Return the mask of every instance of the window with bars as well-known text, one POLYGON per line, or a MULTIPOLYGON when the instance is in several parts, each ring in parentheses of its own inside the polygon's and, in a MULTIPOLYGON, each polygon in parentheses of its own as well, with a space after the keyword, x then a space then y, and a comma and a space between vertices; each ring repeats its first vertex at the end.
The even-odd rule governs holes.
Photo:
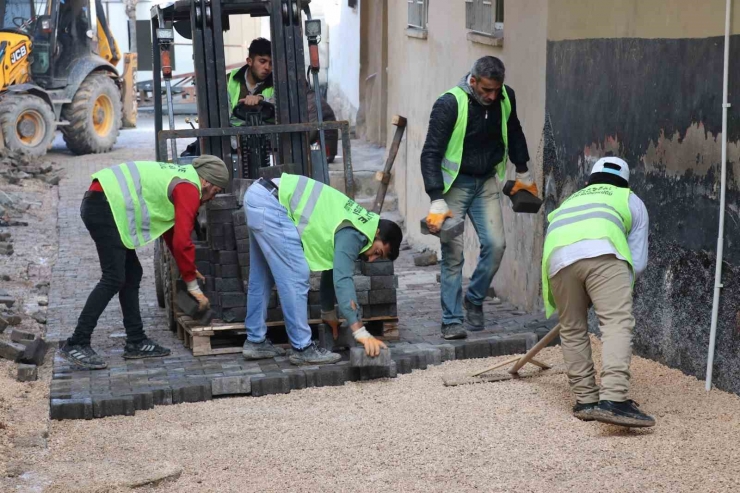
POLYGON ((504 0, 466 0, 466 28, 476 33, 497 37, 503 36, 504 16, 504 0))
POLYGON ((428 0, 407 0, 408 4, 408 27, 426 30, 428 17, 428 0))

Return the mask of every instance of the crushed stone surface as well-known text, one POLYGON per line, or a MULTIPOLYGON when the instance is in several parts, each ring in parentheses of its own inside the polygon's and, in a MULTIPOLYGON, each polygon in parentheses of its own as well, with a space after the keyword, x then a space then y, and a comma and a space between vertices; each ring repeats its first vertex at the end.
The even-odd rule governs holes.
MULTIPOLYGON (((581 422, 571 416, 572 403, 559 348, 548 348, 538 358, 556 366, 551 374, 528 367, 525 373, 537 375, 513 381, 444 387, 442 377, 461 377, 508 357, 453 362, 396 378, 299 391, 287 395, 231 398, 138 411, 135 417, 117 417, 86 421, 51 422, 48 452, 26 457, 26 473, 16 479, 16 485, 40 488, 33 491, 125 491, 141 477, 165 477, 146 486, 152 491, 172 492, 317 491, 442 491, 559 492, 589 491, 616 492, 740 492, 740 397, 719 391, 704 392, 702 382, 649 360, 633 358, 633 398, 658 420, 655 429, 631 430, 605 424, 581 422)), ((595 357, 600 358, 600 344, 594 337, 595 357)))

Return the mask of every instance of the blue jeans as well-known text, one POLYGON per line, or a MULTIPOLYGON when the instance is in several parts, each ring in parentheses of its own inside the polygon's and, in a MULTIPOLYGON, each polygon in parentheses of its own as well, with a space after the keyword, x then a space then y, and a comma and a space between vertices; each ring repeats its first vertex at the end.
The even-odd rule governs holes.
POLYGON ((290 344, 297 349, 303 349, 311 344, 311 331, 308 321, 307 303, 308 299, 310 273, 296 226, 289 217, 287 211, 271 193, 261 185, 256 183, 248 188, 244 198, 244 206, 250 237, 250 266, 248 287, 246 329, 249 342, 259 343, 265 340, 267 332, 266 320, 268 305, 272 288, 276 283, 290 344))
MULTIPOLYGON (((498 269, 505 250, 505 238, 502 213, 500 203, 500 189, 495 177, 486 178, 477 178, 459 174, 452 186, 444 196, 446 202, 453 215, 457 217, 469 217, 477 233, 480 244, 480 255, 477 266, 472 276, 467 295, 468 300, 476 305, 482 305, 494 276, 498 269)), ((447 242, 442 242, 441 285, 441 301, 443 313, 443 324, 463 323, 462 272, 464 262, 463 251, 463 234, 447 242)))

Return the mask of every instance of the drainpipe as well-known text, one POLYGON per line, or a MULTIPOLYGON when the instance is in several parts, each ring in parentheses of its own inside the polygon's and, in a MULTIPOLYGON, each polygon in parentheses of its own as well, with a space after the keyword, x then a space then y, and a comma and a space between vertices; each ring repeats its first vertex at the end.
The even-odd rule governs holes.
POLYGON ((707 369, 705 385, 706 391, 711 390, 717 327, 719 305, 722 285, 721 281, 723 254, 723 245, 725 210, 726 170, 727 154, 727 113, 730 106, 728 102, 728 87, 730 28, 731 0, 726 0, 725 38, 724 45, 723 92, 722 117, 721 180, 719 219, 719 230, 718 234, 714 290, 710 335, 707 364, 707 369))

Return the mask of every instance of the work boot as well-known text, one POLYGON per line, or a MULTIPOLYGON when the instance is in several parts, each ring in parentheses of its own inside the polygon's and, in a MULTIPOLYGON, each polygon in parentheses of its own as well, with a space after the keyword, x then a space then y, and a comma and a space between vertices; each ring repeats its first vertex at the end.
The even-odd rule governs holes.
POLYGON ((573 416, 583 421, 594 421, 593 413, 595 408, 598 404, 598 401, 593 403, 577 403, 573 408, 573 416))
POLYGON ((627 427, 651 427, 655 425, 655 419, 639 410, 638 403, 631 400, 621 402, 601 400, 592 412, 592 417, 597 421, 627 427))
POLYGON ((58 351, 59 355, 78 369, 86 369, 90 370, 103 369, 107 368, 107 363, 92 349, 90 345, 71 345, 66 341, 63 346, 58 351))
POLYGON ((124 359, 142 359, 147 358, 162 357, 170 355, 171 351, 152 340, 147 338, 140 342, 133 344, 128 342, 125 346, 123 356, 124 359))
POLYGON ((464 299, 464 307, 467 312, 466 315, 466 320, 470 326, 469 330, 474 331, 482 331, 485 327, 485 319, 482 305, 476 305, 469 300, 468 300, 467 295, 464 299))
POLYGON ((244 342, 242 353, 245 359, 250 360, 256 360, 272 358, 285 355, 285 350, 281 348, 274 346, 269 339, 266 338, 262 343, 255 343, 248 340, 244 342))
POLYGON ((464 339, 468 336, 462 324, 456 323, 452 324, 442 324, 441 329, 442 337, 447 340, 460 339, 464 339))
POLYGON ((290 363, 296 365, 309 365, 332 364, 341 360, 341 355, 329 351, 316 345, 313 341, 311 344, 302 350, 293 349, 292 353, 289 357, 290 363))

